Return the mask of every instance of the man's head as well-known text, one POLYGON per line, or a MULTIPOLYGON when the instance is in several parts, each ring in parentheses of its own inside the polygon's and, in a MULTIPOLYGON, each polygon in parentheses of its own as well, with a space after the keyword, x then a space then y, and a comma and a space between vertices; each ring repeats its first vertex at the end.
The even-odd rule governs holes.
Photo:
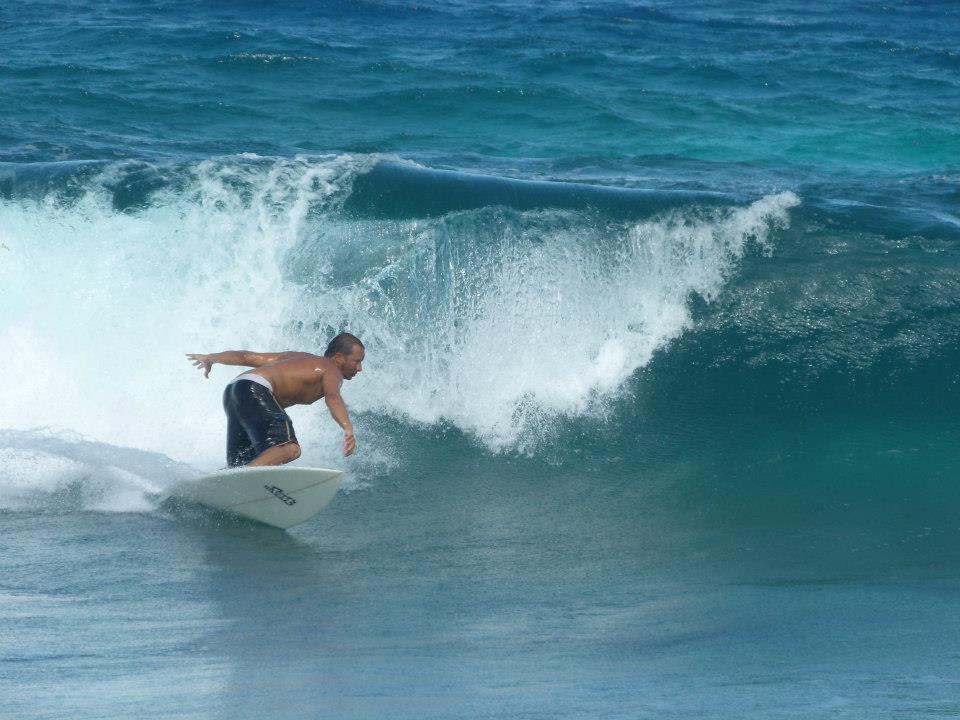
POLYGON ((330 358, 339 368, 345 379, 349 380, 362 370, 362 362, 365 356, 365 349, 361 341, 354 335, 344 332, 333 338, 325 351, 325 357, 330 358))

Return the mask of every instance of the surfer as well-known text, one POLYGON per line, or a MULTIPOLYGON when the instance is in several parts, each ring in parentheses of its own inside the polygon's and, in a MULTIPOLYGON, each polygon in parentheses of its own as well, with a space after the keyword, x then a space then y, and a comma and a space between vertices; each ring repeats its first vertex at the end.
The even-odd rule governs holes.
POLYGON ((227 434, 227 462, 229 467, 277 465, 288 463, 300 457, 301 450, 285 408, 294 405, 308 405, 323 397, 331 415, 344 432, 343 454, 348 457, 357 448, 353 427, 340 391, 343 380, 350 380, 361 372, 365 351, 362 341, 350 333, 340 333, 330 342, 323 356, 302 352, 261 353, 246 351, 227 351, 211 354, 187 354, 187 358, 208 377, 213 363, 256 368, 239 375, 228 384, 223 394, 223 405, 228 419, 227 434))

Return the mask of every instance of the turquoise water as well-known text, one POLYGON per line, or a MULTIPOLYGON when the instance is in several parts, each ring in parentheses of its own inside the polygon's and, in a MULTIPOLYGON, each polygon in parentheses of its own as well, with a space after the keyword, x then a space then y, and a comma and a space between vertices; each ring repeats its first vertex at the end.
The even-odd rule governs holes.
POLYGON ((4 106, 18 108, 3 119, 4 157, 16 161, 202 156, 247 152, 272 155, 350 151, 437 155, 451 160, 470 155, 483 167, 493 158, 607 159, 616 162, 647 156, 667 156, 777 168, 794 165, 889 172, 921 172, 955 167, 958 53, 956 9, 952 2, 892 3, 823 2, 804 9, 788 3, 609 3, 340 2, 322 4, 283 2, 264 8, 258 3, 115 2, 98 4, 47 2, 11 5, 2 12, 7 54, 2 70, 4 106))
POLYGON ((822 3, 803 9, 782 3, 480 3, 13 3, 0 11, 0 375, 5 381, 0 411, 0 716, 15 718, 407 718, 927 718, 960 714, 958 403, 960 399, 960 131, 960 13, 954 3, 822 3), (235 348, 320 350, 342 328, 367 343, 365 371, 343 389, 357 427, 359 453, 345 461, 324 407, 292 409, 305 464, 347 468, 345 489, 320 516, 286 534, 162 502, 171 484, 223 464, 224 420, 218 399, 229 368, 203 381, 182 354, 235 348))

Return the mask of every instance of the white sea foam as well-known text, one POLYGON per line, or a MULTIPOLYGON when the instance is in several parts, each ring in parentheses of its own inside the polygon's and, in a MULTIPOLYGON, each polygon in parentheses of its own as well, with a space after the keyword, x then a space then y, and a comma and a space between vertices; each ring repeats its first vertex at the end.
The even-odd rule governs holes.
POLYGON ((357 395, 362 406, 373 411, 399 413, 423 424, 446 420, 471 433, 493 449, 533 450, 555 417, 601 413, 631 374, 648 363, 654 352, 690 326, 689 299, 693 292, 709 301, 717 297, 750 246, 770 253, 769 228, 787 224, 788 210, 800 201, 792 192, 767 196, 746 207, 712 211, 678 211, 631 225, 601 225, 568 212, 516 212, 490 208, 432 221, 411 222, 401 230, 409 236, 404 252, 370 276, 345 288, 331 289, 318 305, 321 315, 348 318, 350 325, 378 342, 357 395))
MULTIPOLYGON (((0 374, 3 381, 0 429, 28 430, 39 426, 75 432, 110 447, 140 448, 204 468, 223 465, 223 419, 219 398, 228 369, 209 382, 187 364, 183 353, 242 347, 286 349, 286 319, 293 315, 302 289, 283 276, 283 255, 301 239, 307 213, 336 199, 370 159, 344 157, 267 163, 209 161, 196 166, 178 187, 155 196, 147 207, 131 212, 117 212, 106 189, 123 168, 111 169, 81 200, 61 204, 52 198, 0 202, 0 240, 7 248, 0 257, 0 374)), ((0 473, 7 478, 21 459, 0 461, 0 473)))
POLYGON ((174 462, 162 455, 131 448, 112 446, 69 432, 46 429, 22 430, 0 430, 0 466, 3 482, 0 486, 0 508, 48 511, 81 510, 139 512, 152 510, 166 485, 193 475, 191 467, 174 462))
MULTIPOLYGON (((207 382, 185 362, 184 353, 233 349, 321 351, 330 331, 348 327, 368 343, 366 371, 344 389, 352 411, 372 417, 386 413, 418 423, 451 422, 493 450, 532 450, 557 416, 598 413, 655 351, 689 326, 688 296, 717 297, 750 245, 769 251, 768 229, 787 223, 787 211, 799 202, 791 192, 768 196, 746 207, 712 211, 681 210, 634 224, 609 224, 568 211, 519 212, 495 207, 415 221, 357 220, 337 212, 354 178, 378 160, 370 155, 267 161, 253 157, 220 159, 196 164, 142 207, 118 212, 107 189, 125 169, 113 167, 80 200, 5 200, 0 207, 0 329, 0 376, 4 382, 0 429, 25 433, 38 426, 82 434, 96 449, 135 448, 204 469, 222 465, 224 424, 219 395, 233 368, 218 368, 207 382)), ((0 457, 0 472, 23 485, 23 466, 40 466, 33 482, 37 488, 55 488, 93 467, 112 474, 113 496, 87 499, 88 506, 139 508, 140 499, 165 481, 156 479, 118 501, 145 471, 108 457, 53 469, 58 449, 45 448, 42 440, 0 457)), ((309 464, 340 465, 339 434, 322 406, 291 410, 309 464)), ((348 463, 358 479, 390 467, 399 452, 371 435, 361 438, 361 453, 348 463)))

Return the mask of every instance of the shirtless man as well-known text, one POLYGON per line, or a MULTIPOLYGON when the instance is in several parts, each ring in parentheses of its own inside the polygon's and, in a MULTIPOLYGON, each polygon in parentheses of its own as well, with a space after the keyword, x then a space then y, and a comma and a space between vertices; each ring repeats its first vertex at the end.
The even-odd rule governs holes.
POLYGON ((211 354, 187 354, 188 359, 208 377, 213 363, 256 368, 235 377, 224 390, 223 403, 228 420, 227 435, 227 462, 229 467, 276 465, 285 464, 300 457, 301 450, 294 433, 292 423, 284 408, 299 404, 308 405, 323 397, 331 415, 344 431, 343 453, 346 457, 354 452, 356 445, 352 424, 340 393, 340 388, 344 379, 349 380, 361 371, 365 354, 362 342, 350 333, 342 333, 331 340, 323 357, 304 352, 258 353, 246 351, 228 351, 211 354))

